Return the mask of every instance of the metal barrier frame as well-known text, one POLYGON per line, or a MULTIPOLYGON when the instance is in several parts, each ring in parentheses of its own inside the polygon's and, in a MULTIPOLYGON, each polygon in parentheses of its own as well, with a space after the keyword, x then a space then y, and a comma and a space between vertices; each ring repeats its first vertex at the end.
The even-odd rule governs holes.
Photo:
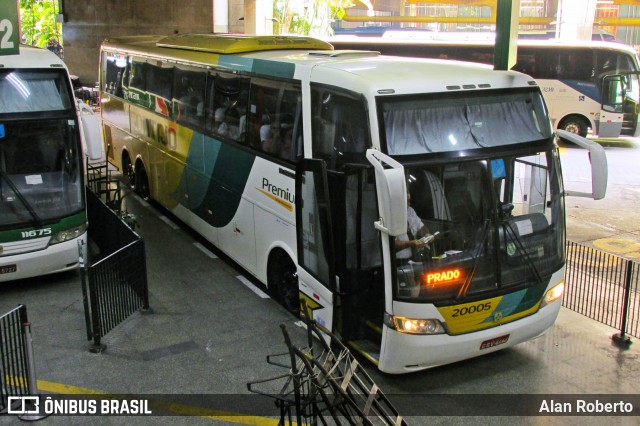
POLYGON ((82 291, 88 340, 94 340, 90 351, 96 353, 104 351, 107 347, 101 343, 101 338, 136 311, 149 312, 149 301, 144 240, 136 233, 92 191, 87 190, 87 200, 89 220, 89 239, 99 248, 98 260, 89 266, 82 256, 83 250, 79 247, 82 291), (93 227, 92 224, 101 224, 93 227))
POLYGON ((31 334, 31 326, 28 320, 26 305, 19 305, 0 317, 0 335, 1 339, 0 350, 0 413, 4 413, 10 408, 8 405, 9 397, 22 397, 37 394, 37 384, 35 374, 35 366, 31 334))
POLYGON ((613 336, 614 342, 620 346, 627 347, 632 343, 628 335, 640 338, 640 293, 639 276, 640 268, 639 263, 577 243, 568 241, 566 246, 567 250, 567 265, 565 275, 566 288, 563 298, 563 306, 620 331, 613 336))

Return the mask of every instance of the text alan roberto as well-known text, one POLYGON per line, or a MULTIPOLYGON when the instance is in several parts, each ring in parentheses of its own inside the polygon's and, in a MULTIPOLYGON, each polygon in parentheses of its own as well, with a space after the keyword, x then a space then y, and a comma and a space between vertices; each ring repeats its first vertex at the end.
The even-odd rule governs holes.
POLYGON ((539 413, 555 413, 560 414, 573 413, 577 414, 616 413, 631 413, 633 410, 633 404, 624 401, 612 402, 602 402, 596 399, 595 401, 590 401, 579 399, 573 402, 559 402, 552 400, 542 400, 539 410, 539 413))

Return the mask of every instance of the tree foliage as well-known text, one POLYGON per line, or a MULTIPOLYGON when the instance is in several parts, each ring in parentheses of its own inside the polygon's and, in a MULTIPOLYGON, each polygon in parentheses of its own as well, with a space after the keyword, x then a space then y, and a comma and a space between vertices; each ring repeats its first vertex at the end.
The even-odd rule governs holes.
POLYGON ((57 12, 57 4, 58 0, 20 0, 19 4, 20 8, 21 34, 23 43, 44 47, 48 46, 50 42, 54 43, 62 43, 61 31, 58 24, 55 19, 57 12))
MULTIPOLYGON (((275 20, 274 33, 281 34, 293 34, 323 36, 332 34, 331 24, 334 19, 342 19, 346 13, 346 8, 353 7, 355 0, 309 0, 305 2, 298 0, 275 0, 273 13, 275 20)), ((368 0, 359 0, 359 2, 366 5, 370 4, 368 0)))

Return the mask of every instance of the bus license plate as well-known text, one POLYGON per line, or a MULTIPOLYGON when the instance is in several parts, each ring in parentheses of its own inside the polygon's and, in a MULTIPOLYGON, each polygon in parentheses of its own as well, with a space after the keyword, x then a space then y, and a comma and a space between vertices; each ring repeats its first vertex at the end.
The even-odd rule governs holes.
POLYGON ((15 264, 10 264, 12 265, 8 265, 0 266, 0 274, 12 273, 17 271, 17 265, 15 264))
POLYGON ((508 340, 510 335, 505 335, 498 337, 487 340, 481 343, 480 348, 480 350, 487 349, 506 343, 508 340))

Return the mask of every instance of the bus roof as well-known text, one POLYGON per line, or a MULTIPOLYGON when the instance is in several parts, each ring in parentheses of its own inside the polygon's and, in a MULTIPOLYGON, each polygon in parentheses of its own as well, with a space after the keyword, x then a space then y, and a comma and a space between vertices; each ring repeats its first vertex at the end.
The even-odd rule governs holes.
POLYGON ((457 90, 531 86, 535 84, 530 77, 511 71, 494 71, 486 65, 455 61, 380 56, 378 52, 335 50, 326 43, 319 40, 299 37, 280 37, 258 36, 253 41, 251 37, 241 37, 184 35, 169 42, 164 36, 136 36, 105 40, 102 49, 134 55, 142 55, 166 59, 178 63, 192 63, 204 66, 221 66, 228 69, 289 78, 318 80, 362 91, 385 91, 380 93, 404 93, 439 92, 457 90), (305 48, 304 46, 320 46, 323 50, 305 48), (276 48, 270 40, 280 39, 276 48), (210 45, 203 46, 208 40, 210 45))
POLYGON ((235 54, 274 50, 330 50, 334 49, 329 43, 312 37, 296 36, 255 36, 232 34, 177 34, 169 36, 129 36, 107 39, 103 42, 103 46, 116 49, 123 49, 128 52, 155 53, 167 54, 169 49, 181 50, 193 54, 196 58, 198 52, 220 54, 235 54))
POLYGON ((19 51, 19 55, 10 55, 0 56, 0 68, 66 68, 65 64, 59 57, 49 50, 26 45, 20 45, 19 51))

